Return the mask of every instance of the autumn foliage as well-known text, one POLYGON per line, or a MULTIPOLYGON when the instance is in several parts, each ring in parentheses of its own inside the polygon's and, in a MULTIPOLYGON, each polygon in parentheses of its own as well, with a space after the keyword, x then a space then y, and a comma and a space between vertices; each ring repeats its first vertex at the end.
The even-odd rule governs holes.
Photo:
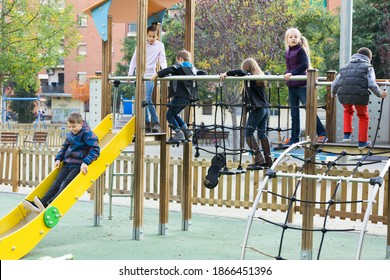
POLYGON ((85 103, 89 101, 90 96, 89 95, 89 83, 87 82, 80 83, 79 81, 75 80, 70 83, 70 92, 73 98, 79 100, 80 100, 85 103))

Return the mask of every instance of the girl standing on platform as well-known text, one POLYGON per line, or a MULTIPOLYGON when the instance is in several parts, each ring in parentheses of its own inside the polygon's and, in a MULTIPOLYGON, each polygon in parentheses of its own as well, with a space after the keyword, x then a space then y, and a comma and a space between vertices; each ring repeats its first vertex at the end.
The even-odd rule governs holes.
MULTIPOLYGON (((311 67, 310 58, 310 50, 306 38, 302 36, 299 30, 295 28, 289 28, 285 34, 285 40, 286 52, 285 56, 286 66, 286 71, 284 75, 288 88, 292 127, 291 138, 285 141, 284 145, 289 146, 294 143, 299 142, 300 128, 300 110, 299 106, 300 102, 304 105, 306 105, 306 81, 291 81, 289 77, 296 75, 307 75, 307 69, 311 67)), ((318 116, 317 117, 317 143, 322 143, 327 141, 326 133, 325 129, 318 116)))

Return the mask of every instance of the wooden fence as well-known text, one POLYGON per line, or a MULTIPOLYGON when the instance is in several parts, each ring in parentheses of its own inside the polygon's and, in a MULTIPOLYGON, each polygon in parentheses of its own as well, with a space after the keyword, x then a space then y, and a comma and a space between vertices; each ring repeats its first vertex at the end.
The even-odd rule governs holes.
MULTIPOLYGON (((265 171, 256 171, 233 175, 224 175, 220 177, 219 184, 215 189, 210 190, 203 187, 203 179, 207 174, 210 161, 204 159, 200 160, 195 159, 192 163, 193 204, 235 208, 251 208, 258 189, 265 175, 265 171)), ((0 184, 12 185, 15 193, 20 188, 33 188, 48 175, 52 168, 56 151, 52 149, 35 149, 0 147, 0 184)), ((296 179, 283 177, 271 179, 268 188, 269 192, 264 193, 259 207, 265 211, 278 211, 285 212, 288 208, 288 197, 292 197, 296 184, 296 179), (277 192, 279 196, 272 195, 277 192)), ((145 198, 155 200, 159 199, 159 158, 147 156, 144 161, 145 167, 145 198)), ((367 183, 349 183, 343 182, 339 188, 336 201, 348 201, 367 200, 373 187, 367 183)), ((182 177, 182 160, 171 158, 169 170, 167 174, 169 179, 170 201, 180 203, 181 199, 182 177)), ((331 217, 337 217, 341 219, 362 220, 367 204, 363 203, 337 203, 332 206, 329 213, 331 217)), ((376 202, 373 207, 370 219, 373 223, 381 223, 386 224, 388 204, 387 198, 388 186, 387 174, 376 198, 376 202)), ((336 182, 323 180, 317 184, 316 195, 316 201, 326 202, 330 200, 336 186, 336 182)), ((131 173, 134 169, 133 154, 122 154, 114 163, 114 171, 120 173, 131 173)), ((114 193, 131 194, 131 178, 126 176, 118 177, 114 176, 114 193)), ((345 168, 339 169, 333 168, 330 175, 347 177, 351 175, 351 171, 345 168)), ((372 172, 365 170, 357 173, 355 177, 369 178, 378 176, 379 171, 372 172)), ((279 170, 284 172, 295 173, 298 167, 294 164, 279 166, 279 170)), ((324 216, 327 205, 317 202, 315 209, 316 215, 324 216)), ((293 208, 292 214, 302 212, 301 203, 297 202, 293 208)), ((238 167, 233 163, 228 161, 228 168, 238 167)), ((108 186, 108 168, 106 174, 106 186, 108 186)), ((317 169, 317 174, 322 174, 325 170, 317 169)), ((300 198, 300 187, 295 197, 300 198)), ((243 164, 244 169, 249 162, 243 164)), ((290 222, 293 217, 289 216, 290 222)))

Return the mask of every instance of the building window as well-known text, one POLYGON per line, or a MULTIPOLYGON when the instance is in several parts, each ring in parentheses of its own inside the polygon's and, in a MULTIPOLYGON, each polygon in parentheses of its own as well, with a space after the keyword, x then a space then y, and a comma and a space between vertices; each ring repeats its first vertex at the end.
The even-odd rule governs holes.
POLYGON ((128 36, 135 36, 137 31, 137 27, 136 23, 129 23, 128 26, 128 36))
POLYGON ((77 75, 77 79, 81 85, 82 84, 85 83, 87 79, 87 73, 85 72, 78 72, 77 75))
POLYGON ((79 14, 78 15, 78 22, 79 26, 88 26, 88 16, 85 14, 81 13, 79 14))
POLYGON ((87 54, 87 44, 83 43, 79 43, 81 44, 78 44, 78 55, 82 56, 86 56, 87 54))

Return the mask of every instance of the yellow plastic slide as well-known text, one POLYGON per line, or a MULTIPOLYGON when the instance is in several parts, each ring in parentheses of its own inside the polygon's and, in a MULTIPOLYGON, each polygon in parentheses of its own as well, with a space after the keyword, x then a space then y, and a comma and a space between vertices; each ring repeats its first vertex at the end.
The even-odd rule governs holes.
MULTIPOLYGON (((61 218, 89 188, 99 177, 112 162, 120 155, 121 151, 131 143, 135 135, 135 116, 120 130, 116 133, 113 132, 112 125, 112 115, 108 115, 94 130, 99 139, 99 144, 101 149, 99 158, 90 165, 87 174, 80 173, 49 206, 44 212, 37 214, 25 209, 21 203, 0 220, 0 260, 5 260, 20 259, 33 249, 55 225, 59 222, 61 218)), ((25 198, 32 201, 35 196, 42 197, 48 190, 59 172, 59 168, 56 168, 25 198)))

